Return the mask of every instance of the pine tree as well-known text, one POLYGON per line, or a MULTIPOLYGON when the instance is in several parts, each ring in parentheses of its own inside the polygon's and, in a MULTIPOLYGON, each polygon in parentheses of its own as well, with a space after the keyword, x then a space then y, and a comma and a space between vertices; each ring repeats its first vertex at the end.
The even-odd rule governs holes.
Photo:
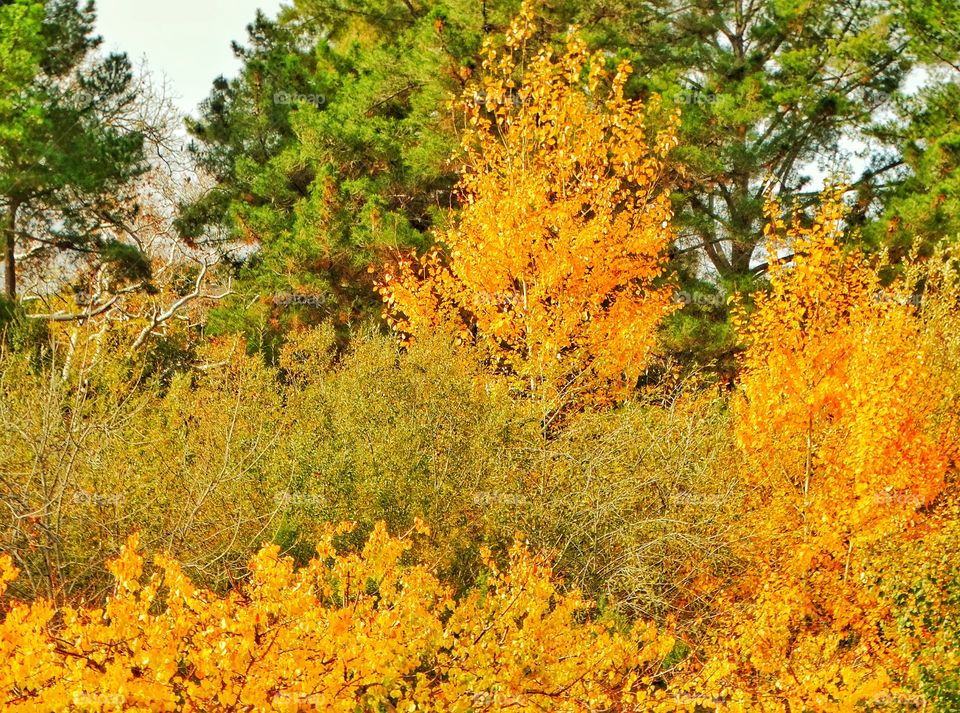
POLYGON ((445 105, 451 92, 459 93, 484 32, 500 15, 469 2, 401 4, 304 0, 272 20, 260 14, 248 28, 249 46, 234 48, 244 67, 236 80, 218 79, 196 122, 189 126, 200 165, 215 176, 218 188, 203 200, 183 207, 178 224, 183 235, 191 238, 216 229, 249 246, 235 253, 240 293, 233 307, 218 311, 213 328, 261 333, 266 324, 270 335, 296 324, 331 318, 342 324, 379 312, 367 267, 391 248, 427 245, 438 213, 450 206, 456 175, 456 133, 445 105), (262 295, 253 310, 243 292, 262 295))
POLYGON ((0 8, 0 24, 6 25, 0 52, 14 51, 15 63, 0 76, 0 110, 3 120, 0 132, 0 205, 4 224, 6 295, 13 300, 17 291, 17 247, 26 247, 26 256, 35 261, 68 253, 75 257, 94 255, 123 271, 143 271, 144 263, 135 249, 115 242, 103 229, 122 222, 136 206, 123 191, 144 169, 144 138, 124 122, 135 100, 130 63, 125 55, 111 54, 101 58, 93 55, 101 40, 92 34, 95 18, 92 1, 81 7, 78 0, 18 1, 0 8))

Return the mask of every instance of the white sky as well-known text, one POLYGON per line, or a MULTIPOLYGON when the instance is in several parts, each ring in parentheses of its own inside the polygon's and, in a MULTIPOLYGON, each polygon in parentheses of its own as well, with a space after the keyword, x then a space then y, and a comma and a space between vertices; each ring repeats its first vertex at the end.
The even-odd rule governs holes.
POLYGON ((97 32, 104 38, 103 50, 126 52, 136 67, 144 60, 158 82, 165 77, 183 113, 194 113, 197 106, 208 94, 213 81, 218 75, 234 76, 239 66, 233 56, 230 45, 234 39, 246 43, 246 26, 253 21, 258 6, 273 18, 280 8, 281 0, 111 0, 97 0, 97 32))

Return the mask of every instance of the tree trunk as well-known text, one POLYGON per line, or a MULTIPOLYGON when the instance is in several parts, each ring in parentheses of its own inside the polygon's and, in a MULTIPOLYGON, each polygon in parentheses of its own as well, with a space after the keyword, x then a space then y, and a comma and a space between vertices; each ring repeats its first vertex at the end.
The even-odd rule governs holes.
POLYGON ((756 247, 756 243, 748 240, 736 240, 732 243, 730 264, 732 276, 739 277, 749 276, 750 272, 751 259, 756 247))
POLYGON ((16 259, 15 255, 16 239, 16 222, 19 205, 16 201, 11 201, 8 210, 4 223, 5 243, 5 294, 13 302, 16 298, 16 259))

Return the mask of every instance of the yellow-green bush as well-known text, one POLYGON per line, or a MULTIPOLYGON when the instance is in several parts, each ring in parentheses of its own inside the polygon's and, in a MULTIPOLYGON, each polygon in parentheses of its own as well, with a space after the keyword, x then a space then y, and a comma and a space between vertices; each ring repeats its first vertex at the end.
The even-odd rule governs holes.
POLYGON ((244 576, 246 559, 264 542, 273 541, 305 562, 312 555, 321 522, 350 520, 359 525, 351 536, 359 544, 378 520, 402 534, 421 516, 433 529, 415 553, 462 589, 476 582, 483 545, 504 556, 517 531, 525 532, 532 547, 557 559, 560 574, 592 595, 612 598, 631 611, 660 616, 686 606, 684 590, 693 579, 723 565, 727 514, 735 505, 736 489, 723 404, 693 393, 667 405, 635 404, 575 421, 546 438, 531 404, 511 399, 503 387, 438 335, 402 351, 388 336, 360 332, 342 352, 330 328, 318 328, 290 339, 276 367, 266 366, 239 341, 213 340, 196 349, 196 367, 162 375, 110 350, 76 351, 68 366, 54 353, 41 369, 16 352, 0 355, 0 380, 5 396, 0 409, 0 500, 10 514, 0 544, 23 572, 12 592, 19 597, 45 596, 60 600, 101 596, 109 582, 101 566, 135 530, 147 552, 169 552, 200 583, 222 589, 244 576))

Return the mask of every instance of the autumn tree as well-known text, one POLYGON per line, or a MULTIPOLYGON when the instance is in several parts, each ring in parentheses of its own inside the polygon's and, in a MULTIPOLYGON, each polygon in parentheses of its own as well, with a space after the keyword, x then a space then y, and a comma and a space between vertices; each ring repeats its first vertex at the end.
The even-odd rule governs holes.
POLYGON ((631 70, 625 62, 609 73, 603 55, 590 53, 580 36, 570 35, 564 52, 558 55, 546 48, 533 53, 527 44, 533 30, 533 12, 527 7, 508 33, 502 50, 487 43, 482 77, 468 88, 457 104, 466 119, 462 145, 467 156, 459 188, 463 210, 438 238, 443 247, 420 257, 404 256, 379 284, 390 326, 407 337, 444 327, 456 331, 464 342, 477 345, 495 370, 510 375, 523 390, 539 397, 553 414, 578 394, 600 402, 628 392, 645 366, 654 345, 656 324, 671 310, 670 289, 661 283, 665 250, 672 239, 670 202, 662 180, 669 151, 676 145, 674 120, 652 137, 646 122, 658 111, 656 100, 647 107, 624 96, 623 89, 631 70))
POLYGON ((751 566, 741 586, 728 599, 731 633, 719 633, 722 648, 735 654, 716 657, 710 673, 735 682, 748 700, 771 704, 839 710, 877 702, 879 696, 902 691, 905 664, 891 639, 890 607, 867 586, 873 579, 869 547, 881 539, 907 534, 917 511, 933 502, 944 486, 948 463, 936 416, 944 385, 926 363, 919 319, 911 296, 898 284, 884 288, 876 269, 856 252, 846 253, 840 245, 844 212, 838 191, 828 195, 811 224, 798 214, 788 227, 771 205, 767 233, 779 255, 772 262, 770 291, 756 296, 755 310, 741 329, 749 344, 742 365, 741 392, 736 401, 736 435, 747 464, 751 566))

